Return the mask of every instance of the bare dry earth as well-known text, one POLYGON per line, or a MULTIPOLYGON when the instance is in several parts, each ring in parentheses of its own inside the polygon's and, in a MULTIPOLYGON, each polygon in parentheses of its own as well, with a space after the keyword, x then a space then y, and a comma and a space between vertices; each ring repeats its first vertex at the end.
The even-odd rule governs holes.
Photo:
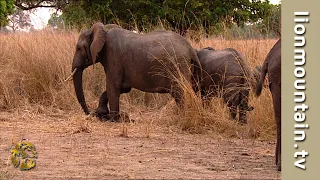
POLYGON ((104 122, 94 118, 86 117, 81 114, 66 114, 61 112, 49 113, 36 113, 25 110, 24 111, 6 112, 0 112, 0 179, 151 179, 259 179, 280 179, 280 173, 276 171, 274 163, 274 152, 275 142, 270 142, 248 139, 229 139, 213 133, 193 134, 173 130, 169 127, 160 125, 150 120, 157 112, 146 112, 136 115, 129 116, 137 121, 133 123, 118 123, 104 122), (9 160, 10 148, 22 138, 27 138, 37 147, 38 157, 36 167, 28 171, 21 171, 13 167, 9 160))

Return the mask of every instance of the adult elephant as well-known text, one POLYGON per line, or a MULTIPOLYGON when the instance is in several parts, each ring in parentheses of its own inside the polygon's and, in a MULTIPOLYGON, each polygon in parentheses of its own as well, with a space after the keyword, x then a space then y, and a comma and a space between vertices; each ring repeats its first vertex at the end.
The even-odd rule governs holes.
POLYGON ((227 104, 230 111, 230 116, 232 119, 236 119, 237 111, 239 108, 239 121, 242 123, 247 123, 246 112, 255 109, 248 105, 248 98, 249 92, 251 88, 251 83, 253 80, 251 70, 247 64, 245 58, 238 52, 235 49, 229 48, 222 50, 215 50, 211 47, 207 47, 198 51, 197 54, 203 69, 203 79, 201 82, 201 94, 203 98, 206 98, 216 96, 222 97, 227 104))
POLYGON ((256 95, 258 96, 260 95, 263 88, 263 85, 266 74, 268 73, 269 84, 269 88, 271 92, 272 95, 274 111, 277 128, 277 138, 275 155, 276 157, 276 164, 279 171, 281 170, 281 39, 279 39, 270 51, 267 56, 262 67, 259 84, 258 82, 256 90, 256 95))
POLYGON ((192 82, 194 88, 196 84, 192 79, 193 71, 200 69, 200 64, 195 51, 185 38, 175 33, 167 31, 156 31, 142 35, 120 28, 113 28, 105 31, 103 23, 95 23, 90 29, 85 31, 80 34, 77 44, 72 65, 72 71, 74 86, 77 98, 85 114, 90 114, 85 101, 83 90, 82 81, 83 70, 89 66, 98 62, 103 65, 106 76, 106 90, 101 96, 99 102, 99 106, 96 111, 100 115, 109 115, 108 103, 110 107, 110 113, 109 118, 114 121, 119 121, 119 102, 120 94, 130 92, 132 87, 145 92, 160 93, 170 93, 175 99, 177 103, 182 105, 183 101, 183 94, 179 81, 185 80, 189 83, 192 82))

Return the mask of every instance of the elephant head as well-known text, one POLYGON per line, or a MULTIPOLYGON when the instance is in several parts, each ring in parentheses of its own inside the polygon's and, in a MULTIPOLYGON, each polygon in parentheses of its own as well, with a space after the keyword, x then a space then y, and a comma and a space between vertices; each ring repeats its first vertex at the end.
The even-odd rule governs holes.
POLYGON ((83 70, 89 66, 94 64, 98 62, 101 57, 98 56, 99 52, 101 52, 105 44, 106 34, 103 23, 95 23, 90 29, 85 31, 80 34, 78 41, 76 45, 76 49, 73 60, 72 67, 72 73, 69 77, 73 77, 74 86, 77 98, 79 103, 80 103, 85 114, 89 114, 89 111, 85 101, 83 90, 82 80, 83 70))

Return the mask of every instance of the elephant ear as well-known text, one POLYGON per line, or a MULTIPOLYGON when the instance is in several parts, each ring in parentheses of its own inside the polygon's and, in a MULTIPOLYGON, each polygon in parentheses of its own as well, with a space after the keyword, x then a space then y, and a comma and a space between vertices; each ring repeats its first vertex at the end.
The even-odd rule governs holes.
POLYGON ((106 40, 105 41, 106 34, 104 30, 104 25, 101 23, 95 23, 92 27, 92 42, 90 46, 90 50, 92 58, 93 64, 95 64, 98 53, 101 51, 104 45, 106 40))

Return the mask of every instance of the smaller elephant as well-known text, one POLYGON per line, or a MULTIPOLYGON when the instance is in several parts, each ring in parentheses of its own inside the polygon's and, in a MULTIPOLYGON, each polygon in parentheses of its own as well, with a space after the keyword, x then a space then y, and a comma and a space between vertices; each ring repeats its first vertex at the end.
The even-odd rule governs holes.
POLYGON ((235 49, 229 48, 219 51, 209 47, 196 51, 203 70, 203 78, 200 85, 201 93, 202 98, 211 97, 215 96, 222 97, 227 104, 230 111, 230 116, 232 119, 236 119, 237 111, 239 108, 239 121, 242 123, 247 123, 246 112, 254 109, 253 107, 248 105, 248 98, 251 87, 252 73, 243 56, 238 52, 235 49))
POLYGON ((263 86, 265 77, 268 72, 269 85, 269 88, 272 95, 274 111, 277 128, 277 137, 276 150, 275 152, 277 169, 280 171, 281 169, 281 39, 279 39, 275 45, 272 48, 268 54, 261 69, 260 79, 256 89, 256 94, 258 97, 261 93, 263 86))

